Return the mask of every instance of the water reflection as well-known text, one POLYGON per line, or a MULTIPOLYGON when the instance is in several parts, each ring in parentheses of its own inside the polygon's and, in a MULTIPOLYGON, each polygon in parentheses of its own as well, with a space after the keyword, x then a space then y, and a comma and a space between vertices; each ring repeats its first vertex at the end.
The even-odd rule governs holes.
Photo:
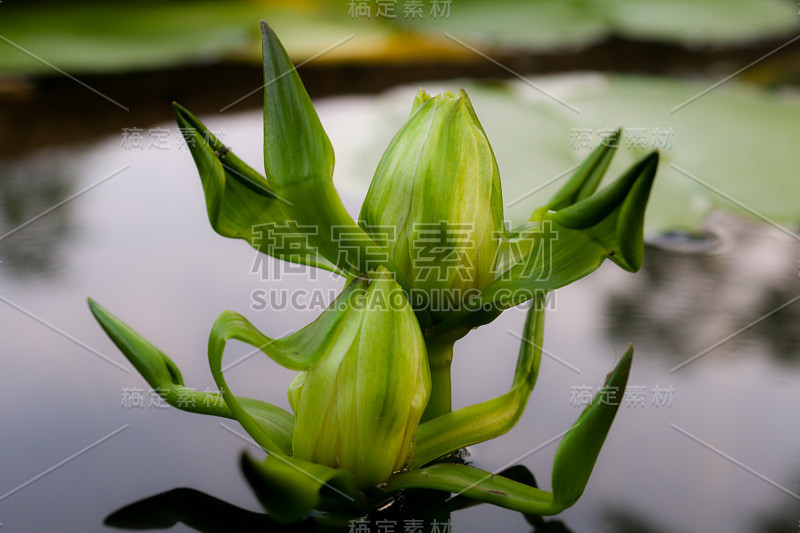
POLYGON ((28 279, 51 275, 58 269, 59 255, 67 246, 74 233, 70 222, 73 207, 68 203, 54 209, 45 216, 30 222, 34 218, 57 205, 73 193, 73 177, 69 167, 58 154, 40 153, 21 160, 0 163, 0 258, 4 270, 16 276, 28 279))
MULTIPOLYGON (((763 512, 750 523, 741 525, 740 531, 750 531, 754 533, 783 533, 796 530, 798 522, 797 517, 797 503, 784 504, 772 511, 763 512)), ((605 512, 606 519, 615 525, 613 531, 617 533, 667 533, 671 530, 660 525, 650 517, 622 508, 614 508, 605 512)), ((800 485, 800 476, 798 479, 796 485, 800 485)))
POLYGON ((683 359, 704 349, 724 345, 728 336, 733 346, 748 345, 748 353, 767 353, 783 363, 795 362, 800 355, 800 304, 794 305, 800 289, 797 260, 800 255, 800 243, 774 228, 732 216, 718 213, 710 223, 713 232, 727 234, 722 240, 698 242, 692 239, 661 239, 648 249, 642 270, 626 284, 624 290, 614 290, 607 296, 605 326, 607 336, 619 343, 636 338, 638 346, 678 359, 683 359), (686 245, 695 253, 686 253, 686 245), (716 248, 707 246, 709 242, 716 244, 716 248), (678 250, 672 246, 676 241, 678 250))
MULTIPOLYGON (((561 424, 577 415, 569 403, 571 386, 598 384, 612 363, 613 349, 633 341, 638 349, 633 385, 676 387, 675 405, 669 409, 626 408, 615 423, 588 490, 578 504, 558 519, 529 519, 489 505, 453 511, 454 531, 568 531, 562 520, 578 531, 787 531, 797 524, 796 501, 671 429, 673 421, 797 493, 797 445, 800 432, 795 411, 800 399, 796 362, 800 347, 800 301, 781 308, 799 293, 798 266, 800 244, 774 228, 727 217, 713 221, 708 231, 722 237, 713 251, 704 238, 677 236, 648 249, 642 272, 634 276, 608 268, 558 293, 559 308, 549 315, 546 348, 583 370, 581 376, 548 357, 543 362, 543 377, 523 418, 512 433, 479 449, 478 466, 492 471, 515 460, 564 429, 561 424), (683 372, 671 374, 669 369, 773 312, 683 372), (717 355, 724 352, 749 355, 738 365, 717 355)), ((186 154, 120 150, 118 135, 82 153, 51 152, 0 163, 0 235, 64 200, 110 170, 130 163, 128 177, 61 206, 0 242, 0 273, 6 272, 4 295, 109 356, 118 356, 86 310, 84 298, 90 294, 127 311, 125 317, 142 330, 159 334, 159 346, 178 358, 197 388, 212 385, 203 356, 208 328, 222 309, 248 310, 254 289, 307 289, 304 279, 268 282, 248 274, 254 255, 246 246, 216 237, 209 228, 194 167, 186 154), (71 283, 41 285, 57 276, 69 277, 71 283)), ((162 490, 176 486, 219 487, 227 501, 246 507, 255 504, 234 469, 225 464, 239 451, 227 433, 171 413, 120 410, 120 389, 144 386, 137 376, 126 376, 93 360, 78 347, 7 306, 2 306, 4 368, 2 386, 7 398, 3 492, 12 489, 91 442, 91 436, 133 421, 125 437, 93 450, 2 503, 0 514, 3 530, 61 531, 66 517, 84 520, 72 530, 107 531, 101 521, 113 510, 144 495, 160 493, 108 515, 107 526, 121 529, 192 528, 199 531, 312 531, 316 521, 287 529, 260 513, 229 504, 193 489, 162 490), (109 489, 108 478, 125 480, 109 489)), ((522 315, 510 312, 461 347, 457 366, 462 375, 460 403, 470 405, 506 391, 514 360, 503 360, 500 352, 516 353, 516 341, 502 331, 518 329, 522 315)), ((291 375, 253 357, 235 371, 243 392, 281 405, 291 375)), ((321 102, 341 162, 363 159, 363 140, 352 132, 354 100, 321 102)), ((260 112, 224 118, 218 124, 249 161, 259 162, 260 112)), ((249 314, 275 336, 308 323, 318 311, 272 309, 249 314)), ((551 447, 523 460, 545 483, 552 463, 551 447)), ((381 516, 402 518, 414 497, 386 509, 381 516)), ((430 502, 430 494, 420 493, 417 499, 430 502)), ((339 286, 321 280, 325 290, 339 286)))
MULTIPOLYGON (((421 533, 450 531, 451 514, 459 510, 476 505, 473 500, 459 496, 450 497, 441 492, 424 490, 402 491, 399 496, 365 517, 354 512, 328 513, 311 516, 299 524, 289 525, 280 524, 265 514, 249 511, 191 488, 177 488, 132 503, 110 514, 105 520, 105 525, 116 528, 130 530, 167 529, 181 523, 203 533, 219 533, 233 531, 315 532, 345 533, 355 531, 362 532, 412 531, 421 533)), ((534 516, 525 516, 532 533, 573 533, 561 521, 534 516)), ((241 461, 244 476, 260 501, 281 499, 282 495, 259 483, 258 479, 248 474, 246 461, 241 461)), ((532 473, 524 466, 516 465, 502 471, 500 475, 536 487, 536 481, 532 473)))
MULTIPOLYGON (((755 531, 762 533, 780 533, 797 530, 800 523, 798 522, 797 503, 793 502, 790 504, 785 504, 768 513, 762 513, 756 518, 754 526, 755 531)), ((797 476, 795 486, 800 486, 800 476, 797 476)))

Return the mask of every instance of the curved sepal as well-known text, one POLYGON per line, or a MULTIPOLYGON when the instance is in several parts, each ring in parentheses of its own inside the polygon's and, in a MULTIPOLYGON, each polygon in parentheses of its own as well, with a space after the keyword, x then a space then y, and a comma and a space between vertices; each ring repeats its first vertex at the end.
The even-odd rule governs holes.
MULTIPOLYGON (((93 314, 101 326, 115 344, 146 380, 150 387, 172 406, 185 411, 234 419, 238 419, 229 409, 219 393, 203 392, 185 386, 179 370, 169 357, 123 322, 89 298, 88 303, 93 314)), ((291 446, 294 423, 294 416, 282 409, 266 402, 244 397, 236 397, 237 403, 247 412, 257 426, 270 435, 276 448, 286 454, 291 453, 291 446)))
POLYGON ((346 470, 336 469, 291 457, 270 455, 262 462, 258 462, 243 454, 241 460, 241 466, 246 478, 270 516, 277 521, 284 523, 298 522, 312 511, 325 511, 363 508, 363 496, 358 490, 353 476, 346 470))
POLYGON ((562 510, 555 501, 551 493, 470 466, 457 464, 438 464, 402 473, 389 480, 385 488, 389 493, 405 489, 431 489, 454 493, 481 502, 489 503, 528 514, 546 515, 558 513, 562 510))
POLYGON ((551 199, 547 204, 535 212, 530 220, 538 220, 537 213, 545 211, 556 211, 567 207, 592 195, 598 188, 615 154, 621 132, 620 128, 603 140, 599 146, 589 155, 571 177, 551 199))
POLYGON ((245 319, 236 313, 227 310, 216 320, 209 337, 208 350, 208 358, 212 375, 226 405, 232 415, 263 449, 274 454, 288 455, 284 448, 278 444, 273 433, 269 429, 258 423, 256 419, 230 390, 225 380, 222 369, 222 360, 226 343, 230 339, 240 340, 261 349, 272 357, 272 353, 266 351, 264 346, 275 341, 264 336, 259 332, 245 319))
POLYGON ((585 231, 602 246, 607 249, 607 256, 625 270, 632 272, 638 271, 641 266, 643 255, 643 231, 645 210, 657 169, 659 156, 657 152, 653 152, 632 166, 615 182, 598 193, 583 199, 572 205, 556 212, 553 218, 554 223, 568 229, 585 231))
POLYGON ((315 182, 330 181, 334 165, 334 152, 329 139, 323 128, 309 96, 289 56, 276 35, 266 22, 261 21, 263 60, 264 96, 264 152, 266 176, 277 190, 298 182, 309 181, 315 182))
POLYGON ((632 360, 632 347, 629 347, 607 380, 603 389, 583 412, 577 421, 564 436, 556 452, 552 477, 552 493, 468 466, 455 464, 436 464, 400 474, 389 480, 385 488, 389 492, 412 488, 436 489, 528 514, 545 515, 557 514, 573 505, 582 495, 619 406, 619 399, 626 385, 632 360))
POLYGON ((590 156, 589 162, 577 171, 580 179, 568 183, 568 190, 557 194, 551 204, 565 206, 556 211, 541 209, 534 213, 534 219, 512 233, 501 246, 498 262, 497 278, 458 312, 450 313, 437 327, 437 334, 477 327, 492 321, 504 310, 529 300, 536 294, 558 289, 582 278, 594 271, 608 258, 625 270, 634 272, 641 267, 644 247, 643 235, 644 215, 658 165, 658 153, 654 152, 633 165, 615 182, 598 192, 594 192, 613 152, 611 147, 604 147, 590 156))
POLYGON ((242 239, 261 252, 276 258, 300 264, 318 267, 345 275, 354 275, 368 270, 367 261, 377 262, 376 255, 381 257, 373 242, 355 223, 345 210, 330 178, 313 182, 308 180, 286 183, 279 189, 240 159, 214 136, 201 121, 175 102, 173 106, 177 122, 198 169, 204 190, 208 215, 212 228, 222 236, 242 239))
POLYGON ((527 283, 533 289, 554 289, 586 275, 608 257, 624 269, 633 272, 640 268, 643 254, 643 236, 644 214, 658 166, 658 153, 654 152, 634 164, 616 181, 599 192, 595 191, 613 155, 613 147, 600 146, 589 158, 544 210, 538 210, 531 221, 534 229, 526 232, 517 247, 527 246, 523 259, 502 274, 485 292, 527 283), (587 241, 592 245, 587 251, 585 244, 587 241))
POLYGON ((545 307, 545 295, 539 295, 533 301, 527 315, 513 382, 510 391, 494 399, 446 413, 422 424, 418 427, 416 453, 412 468, 424 465, 435 459, 453 451, 494 438, 510 430, 516 423, 523 412, 537 379, 541 356, 545 307))
POLYGON ((246 343, 263 352, 280 365, 288 369, 304 371, 316 364, 321 358, 335 349, 337 344, 349 344, 358 333, 360 324, 358 320, 347 320, 348 313, 363 306, 359 301, 363 297, 364 281, 359 279, 349 284, 333 303, 316 320, 296 333, 276 339, 264 335, 243 316, 233 311, 225 311, 216 320, 209 337, 208 356, 213 377, 229 410, 256 442, 269 452, 284 449, 277 446, 273 435, 254 419, 238 398, 229 391, 222 369, 222 359, 227 341, 233 339, 246 343))
POLYGON ((555 455, 552 477, 553 492, 557 501, 566 508, 574 504, 582 495, 609 430, 618 410, 619 404, 627 383, 632 361, 633 347, 629 345, 625 353, 607 379, 602 390, 585 410, 560 443, 555 455))

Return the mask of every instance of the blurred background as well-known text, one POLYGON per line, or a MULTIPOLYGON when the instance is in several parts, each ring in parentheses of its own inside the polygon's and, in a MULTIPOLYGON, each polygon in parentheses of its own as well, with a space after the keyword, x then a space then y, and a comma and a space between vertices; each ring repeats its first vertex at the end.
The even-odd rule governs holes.
MULTIPOLYGON (((84 301, 90 295, 152 341, 179 364, 188 386, 214 390, 205 355, 207 332, 223 309, 239 310, 270 336, 281 336, 310 322, 343 284, 326 273, 290 269, 210 230, 195 166, 170 115, 172 100, 186 106, 253 168, 262 168, 260 19, 269 22, 294 60, 336 151, 335 185, 355 217, 382 152, 405 120, 416 90, 466 89, 496 153, 510 225, 524 221, 612 129, 625 128, 609 180, 640 156, 657 148, 662 160, 648 213, 645 265, 635 276, 606 264, 595 274, 556 293, 549 312, 539 384, 519 425, 505 436, 470 450, 473 464, 492 471, 523 463, 547 489, 557 437, 581 413, 580 391, 596 390, 629 341, 637 348, 628 392, 583 499, 557 519, 573 532, 795 532, 800 519, 800 328, 800 158, 800 7, 796 0, 385 0, 44 2, 3 0, 0 6, 0 495, 2 531, 111 531, 102 521, 119 507, 176 487, 190 487, 254 512, 260 508, 236 467, 240 451, 259 454, 237 436, 235 425, 163 408, 93 320, 84 301)), ((515 309, 456 344, 453 403, 458 407, 494 397, 508 390, 513 371, 524 309, 515 309)), ((239 346, 230 346, 228 377, 237 392, 288 407, 285 391, 293 374, 239 346)), ((521 515, 486 505, 453 514, 453 531, 532 531, 521 515)), ((205 530, 178 523, 174 531, 205 530)))

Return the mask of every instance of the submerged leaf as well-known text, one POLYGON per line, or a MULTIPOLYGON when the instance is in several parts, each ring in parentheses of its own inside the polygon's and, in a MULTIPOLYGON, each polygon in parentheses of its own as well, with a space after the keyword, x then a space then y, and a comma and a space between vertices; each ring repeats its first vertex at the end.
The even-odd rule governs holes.
POLYGON ((246 478, 270 516, 282 523, 298 522, 313 510, 343 509, 355 509, 363 505, 363 498, 357 488, 352 474, 345 470, 337 469, 291 457, 285 457, 270 455, 262 462, 258 462, 242 454, 241 465, 246 478))

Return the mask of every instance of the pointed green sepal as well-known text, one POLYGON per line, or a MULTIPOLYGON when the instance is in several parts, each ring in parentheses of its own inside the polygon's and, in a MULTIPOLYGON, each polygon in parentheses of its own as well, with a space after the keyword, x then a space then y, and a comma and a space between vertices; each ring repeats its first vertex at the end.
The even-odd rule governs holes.
POLYGON ((552 477, 552 493, 465 465, 451 464, 437 464, 401 473, 390 479, 384 488, 388 492, 414 488, 439 490, 453 493, 458 496, 496 505, 531 515, 551 515, 559 513, 573 505, 582 495, 619 406, 619 400, 627 382, 632 360, 632 347, 629 347, 607 380, 605 386, 565 435, 556 452, 552 477))
POLYGON ((653 152, 632 166, 616 182, 599 192, 555 213, 552 221, 568 229, 585 230, 596 240, 610 249, 608 257, 626 270, 636 272, 641 266, 643 255, 643 235, 644 215, 658 164, 658 152, 653 152))
POLYGON ((264 89, 264 151, 266 175, 277 191, 290 184, 308 181, 317 182, 330 181, 334 164, 333 149, 303 84, 288 54, 271 28, 262 20, 261 25, 262 32, 264 89))
POLYGON ((321 253, 315 242, 326 235, 319 235, 318 227, 303 222, 301 211, 295 204, 273 192, 270 183, 261 175, 243 162, 211 133, 202 122, 178 104, 173 104, 176 120, 197 167, 203 186, 209 220, 213 229, 222 236, 244 239, 259 251, 280 259, 335 271, 336 250, 328 254, 330 259, 321 253))
MULTIPOLYGON (((180 105, 173 104, 176 119, 197 167, 203 186, 209 220, 214 230, 222 236, 243 239, 261 252, 282 260, 326 269, 349 277, 373 270, 386 263, 387 256, 353 220, 345 210, 330 178, 315 182, 300 180, 293 183, 285 183, 278 191, 272 180, 266 179, 242 161, 216 138, 201 121, 180 105)), ((385 264, 391 270, 395 270, 391 264, 385 264)))
POLYGON ((654 152, 633 165, 616 182, 594 193, 600 175, 614 149, 607 147, 589 157, 593 162, 568 189, 557 194, 553 204, 563 204, 593 193, 557 211, 537 210, 532 221, 511 233, 500 245, 497 276, 494 281, 462 309, 450 314, 428 334, 444 334, 449 331, 461 331, 491 322, 504 310, 522 303, 541 293, 557 289, 580 279, 594 271, 608 258, 627 271, 634 272, 641 268, 644 246, 644 215, 658 166, 658 153, 654 152))
MULTIPOLYGON (((185 386, 178 367, 161 351, 123 322, 89 298, 88 303, 93 314, 101 326, 115 344, 146 380, 153 390, 172 406, 185 411, 234 419, 238 419, 228 407, 220 394, 200 391, 185 386)), ((254 424, 270 435, 275 448, 286 454, 291 453, 291 442, 294 426, 294 417, 283 409, 268 403, 245 397, 236 397, 237 404, 248 413, 254 424)))
MULTIPOLYGON (((620 128, 607 137, 601 143, 584 161, 570 178, 542 209, 546 211, 555 211, 562 209, 590 196, 595 192, 603 178, 615 154, 621 132, 620 128)), ((537 220, 535 213, 531 220, 537 220)))
POLYGON ((634 347, 629 346, 615 368, 609 375, 603 388, 593 401, 583 412, 579 418, 562 440, 556 452, 552 477, 553 492, 556 502, 564 508, 570 507, 578 500, 584 490, 609 430, 618 410, 619 404, 625 389, 630 371, 634 347))

